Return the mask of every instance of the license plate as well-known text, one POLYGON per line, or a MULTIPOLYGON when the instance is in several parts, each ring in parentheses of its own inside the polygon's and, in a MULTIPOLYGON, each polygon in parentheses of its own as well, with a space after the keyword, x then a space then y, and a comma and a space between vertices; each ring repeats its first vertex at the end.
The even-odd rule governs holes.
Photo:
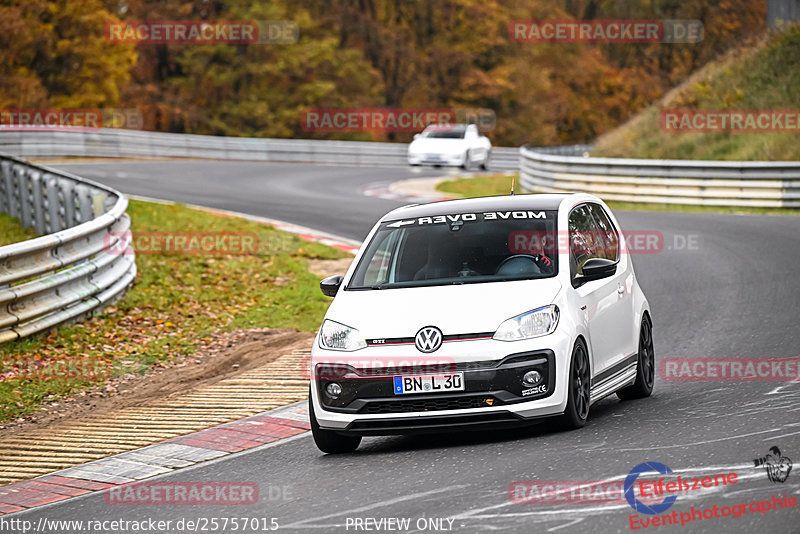
POLYGON ((463 373, 454 373, 456 374, 394 376, 394 393, 398 395, 416 393, 429 393, 453 391, 464 391, 464 386, 463 373))

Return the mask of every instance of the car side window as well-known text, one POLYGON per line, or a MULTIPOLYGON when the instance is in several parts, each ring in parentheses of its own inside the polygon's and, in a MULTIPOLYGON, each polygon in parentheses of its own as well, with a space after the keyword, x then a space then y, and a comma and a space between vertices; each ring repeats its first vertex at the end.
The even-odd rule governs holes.
POLYGON ((619 234, 604 209, 599 204, 587 204, 596 226, 595 240, 597 252, 604 258, 614 261, 619 260, 619 234))
POLYGON ((570 273, 572 278, 577 274, 583 274, 582 267, 586 260, 592 258, 601 257, 598 252, 592 235, 596 232, 594 221, 587 205, 583 204, 573 209, 570 213, 568 221, 569 233, 570 259, 570 273))
POLYGON ((389 282, 390 271, 391 263, 398 245, 400 233, 386 233, 381 239, 375 242, 376 251, 372 254, 369 250, 365 256, 371 255, 372 258, 364 272, 362 280, 354 280, 353 284, 357 286, 371 286, 389 282))

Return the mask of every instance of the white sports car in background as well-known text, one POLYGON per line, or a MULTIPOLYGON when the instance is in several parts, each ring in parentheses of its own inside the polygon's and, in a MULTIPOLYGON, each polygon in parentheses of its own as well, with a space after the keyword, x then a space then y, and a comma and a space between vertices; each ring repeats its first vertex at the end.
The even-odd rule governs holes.
POLYGON ((441 124, 428 126, 421 134, 416 134, 408 149, 408 161, 410 165, 459 166, 466 170, 477 164, 481 169, 486 170, 490 159, 491 149, 491 143, 487 137, 480 134, 476 124, 441 124))

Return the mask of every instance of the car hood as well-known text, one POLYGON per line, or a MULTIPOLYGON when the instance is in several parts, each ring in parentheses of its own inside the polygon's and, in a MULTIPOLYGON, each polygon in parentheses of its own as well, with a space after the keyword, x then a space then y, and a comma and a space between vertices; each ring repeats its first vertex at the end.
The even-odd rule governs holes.
POLYGON ((328 311, 327 318, 358 329, 366 339, 404 337, 414 336, 422 327, 431 325, 439 327, 445 335, 494 332, 503 321, 518 314, 553 303, 562 285, 555 277, 547 279, 424 287, 371 290, 340 290, 328 311))
POLYGON ((409 147, 410 151, 420 152, 443 153, 459 153, 465 148, 465 139, 459 139, 425 138, 423 139, 418 139, 412 142, 409 147))

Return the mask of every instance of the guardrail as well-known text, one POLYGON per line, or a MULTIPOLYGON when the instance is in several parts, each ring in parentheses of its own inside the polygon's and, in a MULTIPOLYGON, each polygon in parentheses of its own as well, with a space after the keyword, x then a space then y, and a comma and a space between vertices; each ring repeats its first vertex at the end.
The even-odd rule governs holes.
POLYGON ((578 157, 579 153, 589 153, 591 146, 574 147, 574 155, 559 155, 548 149, 520 147, 520 183, 527 192, 568 192, 579 191, 593 193, 607 200, 646 203, 681 204, 744 207, 774 207, 779 208, 800 207, 800 162, 747 162, 629 159, 578 157))
POLYGON ((0 247, 0 343, 49 330, 63 323, 79 320, 116 301, 133 281, 136 274, 135 255, 127 243, 120 244, 120 233, 129 230, 130 220, 125 213, 128 203, 123 195, 114 190, 71 174, 35 165, 10 157, 0 156, 0 211, 18 218, 23 227, 32 227, 41 237, 0 247))
MULTIPOLYGON (((20 157, 143 157, 173 157, 290 162, 329 163, 363 165, 407 165, 407 144, 399 143, 228 137, 154 132, 119 129, 71 130, 41 128, 31 129, 20 128, 0 130, 0 152, 20 157)), ((519 150, 515 147, 494 147, 492 151, 491 168, 498 170, 516 170, 519 166, 519 150)))

